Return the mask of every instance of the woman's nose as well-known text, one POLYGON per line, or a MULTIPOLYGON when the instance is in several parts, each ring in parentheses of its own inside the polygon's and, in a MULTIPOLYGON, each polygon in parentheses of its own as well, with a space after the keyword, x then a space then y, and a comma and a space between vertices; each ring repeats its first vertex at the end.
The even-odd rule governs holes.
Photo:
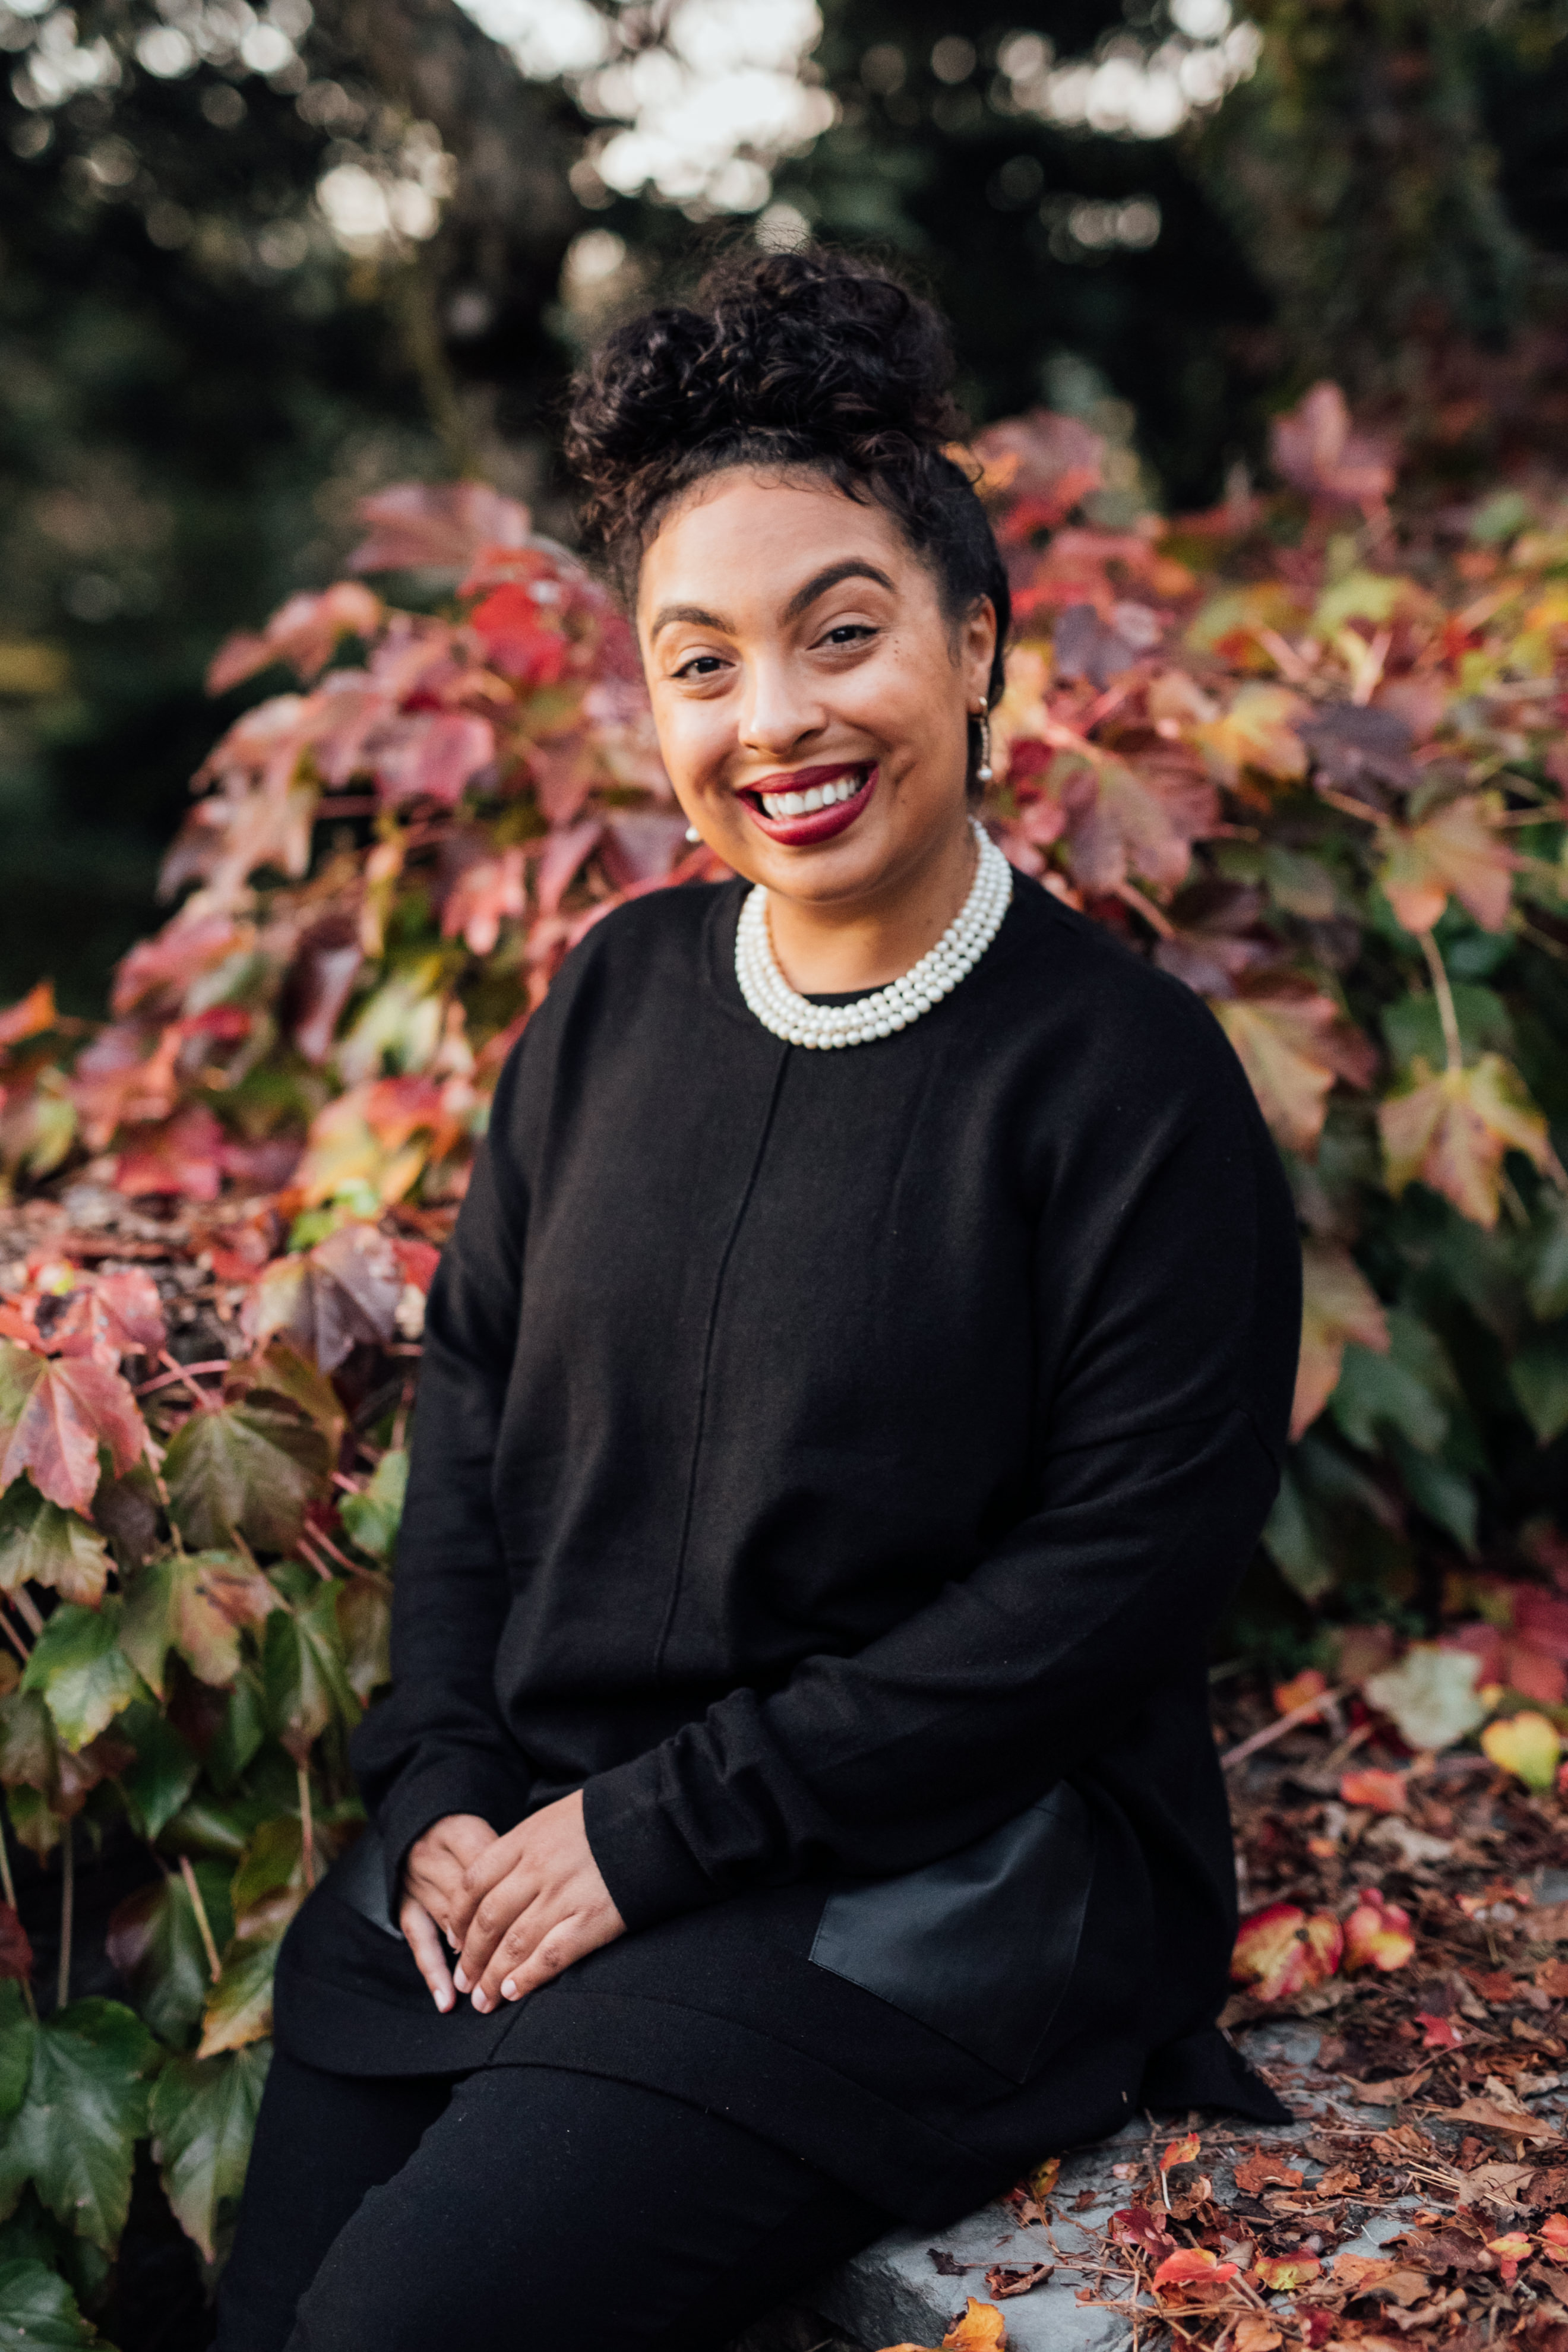
POLYGON ((745 749, 772 757, 788 753, 822 728, 824 715, 819 701, 805 680, 786 663, 754 664, 751 671, 740 726, 741 740, 745 749))

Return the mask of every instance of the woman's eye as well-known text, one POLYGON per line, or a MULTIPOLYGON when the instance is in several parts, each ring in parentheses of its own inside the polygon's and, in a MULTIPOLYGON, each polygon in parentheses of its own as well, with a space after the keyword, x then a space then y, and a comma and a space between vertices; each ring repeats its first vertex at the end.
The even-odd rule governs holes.
POLYGON ((720 657, 712 655, 697 656, 672 673, 678 678, 711 676, 723 667, 720 657))
POLYGON ((868 639, 878 633, 870 625, 856 624, 837 625, 826 634, 823 643, 833 646, 846 646, 868 639))

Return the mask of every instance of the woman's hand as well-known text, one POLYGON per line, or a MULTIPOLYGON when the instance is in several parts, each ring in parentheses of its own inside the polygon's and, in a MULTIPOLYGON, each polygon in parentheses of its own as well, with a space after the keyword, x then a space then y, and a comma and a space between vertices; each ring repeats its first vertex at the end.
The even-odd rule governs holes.
POLYGON ((499 1843, 493 1828, 479 1816, 452 1815, 439 1821, 411 1847, 404 1870, 405 1896, 398 1915, 402 1932, 438 2010, 444 2014, 453 2007, 456 1997, 442 1940, 444 1933, 454 1952, 460 1946, 454 1917, 466 1895, 466 1870, 489 1848, 499 1843))
POLYGON ((625 1932, 624 1923, 609 1895, 584 1833, 583 1798, 578 1791, 546 1807, 493 1842, 469 1862, 451 1921, 462 1946, 454 1978, 458 1991, 471 1992, 474 2008, 486 2013, 500 2000, 519 2000, 584 1956, 625 1932))

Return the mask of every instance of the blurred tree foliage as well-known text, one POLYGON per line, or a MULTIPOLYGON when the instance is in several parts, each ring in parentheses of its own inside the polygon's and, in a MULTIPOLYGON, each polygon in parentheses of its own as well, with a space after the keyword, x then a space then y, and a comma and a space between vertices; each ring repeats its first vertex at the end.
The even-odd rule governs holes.
MULTIPOLYGON (((0 993, 52 969, 68 1004, 93 1010, 110 960, 148 922, 152 870, 205 735, 198 678, 215 643, 258 605, 323 576, 342 553, 353 499, 385 479, 476 471, 565 520, 549 463, 550 405, 582 343, 619 309, 680 285, 706 240, 685 211, 605 187, 592 166, 605 127, 590 81, 534 81, 452 0, 85 0, 74 15, 41 0, 0 0, 0 43, 14 68, 0 93, 0 823, 5 830, 0 993)), ((1430 410, 1426 451, 1449 476, 1499 462, 1567 423, 1548 386, 1568 242, 1568 12, 1562 0, 1257 0, 1238 30, 1226 0, 1035 0, 984 21, 939 0, 824 0, 825 33, 810 68, 833 91, 840 119, 806 153, 778 163, 762 232, 872 238, 910 265, 953 315, 978 421, 1047 402, 1083 416, 1109 441, 1103 520, 1152 493, 1178 508, 1205 504, 1261 448, 1268 411, 1328 373, 1359 398, 1430 410), (1160 109, 1180 69, 1184 104, 1160 109)), ((671 12, 595 0, 624 45, 658 46, 671 12)))

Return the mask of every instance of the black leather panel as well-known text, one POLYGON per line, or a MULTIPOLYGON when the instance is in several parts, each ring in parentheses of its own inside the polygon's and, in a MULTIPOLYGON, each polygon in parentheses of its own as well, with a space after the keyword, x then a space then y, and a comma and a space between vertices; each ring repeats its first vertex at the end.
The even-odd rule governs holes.
POLYGON ((386 1934, 402 1941, 401 1931, 391 1917, 387 1898, 384 1851, 381 1839, 374 1826, 367 1826, 351 1848, 334 1864, 322 1886, 386 1934))
POLYGON ((1061 1781, 1036 1804, 971 1846, 914 1872, 836 1892, 827 1900, 810 1955, 812 1962, 855 1983, 970 2052, 1015 2082, 1025 2081, 1070 1978, 1084 1924, 1094 1869, 1094 1832, 1088 1807, 1076 1788, 1061 1781))

